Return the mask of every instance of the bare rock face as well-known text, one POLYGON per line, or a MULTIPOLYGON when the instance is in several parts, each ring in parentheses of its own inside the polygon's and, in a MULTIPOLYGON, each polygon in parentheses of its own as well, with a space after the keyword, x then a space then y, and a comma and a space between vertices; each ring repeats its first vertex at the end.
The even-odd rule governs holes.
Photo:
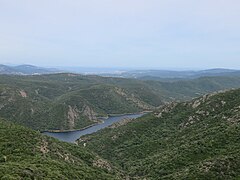
POLYGON ((194 116, 189 116, 186 122, 180 124, 180 128, 186 128, 194 124, 201 119, 196 115, 192 115, 194 116))
POLYGON ((96 114, 89 106, 85 105, 83 108, 83 115, 87 117, 88 117, 89 120, 95 120, 93 121, 97 120, 96 114))
POLYGON ((73 107, 69 105, 68 108, 69 108, 68 113, 68 117, 67 115, 69 127, 70 129, 74 129, 75 125, 75 120, 79 117, 79 113, 76 107, 74 109, 73 107))
POLYGON ((36 91, 35 89, 35 94, 38 95, 39 93, 39 89, 37 89, 36 91))
POLYGON ((198 100, 194 101, 194 103, 192 104, 192 108, 194 108, 194 109, 201 105, 201 101, 199 100, 198 100))
POLYGON ((30 108, 31 114, 32 116, 35 112, 36 111, 32 108, 30 108))
POLYGON ((239 125, 240 123, 240 110, 239 112, 240 106, 238 106, 234 108, 231 110, 231 112, 233 115, 227 118, 225 116, 225 118, 229 124, 230 123, 232 125, 239 125))
POLYGON ((170 103, 165 105, 159 108, 161 109, 157 111, 159 112, 154 113, 156 117, 161 118, 162 117, 164 113, 168 113, 169 112, 176 107, 177 103, 173 102, 174 103, 170 103))
POLYGON ((43 140, 41 146, 40 145, 40 150, 44 155, 48 153, 49 151, 48 146, 48 142, 45 140, 43 140))
POLYGON ((127 97, 127 95, 124 91, 123 89, 116 87, 115 88, 115 92, 120 95, 124 97, 127 97))
POLYGON ((99 160, 95 160, 93 163, 93 166, 98 167, 103 169, 107 169, 109 171, 113 170, 112 169, 111 165, 106 161, 102 159, 97 159, 99 160))
POLYGON ((207 111, 201 110, 199 110, 195 113, 202 116, 208 116, 210 113, 207 111))
POLYGON ((23 90, 20 90, 19 92, 22 97, 25 98, 27 97, 27 93, 23 90))
MULTIPOLYGON (((228 90, 224 90, 220 91, 214 92, 213 93, 205 95, 200 98, 197 99, 188 105, 192 106, 192 108, 196 109, 198 107, 203 103, 205 103, 207 101, 213 96, 217 94, 226 92, 228 90)), ((227 102, 222 101, 221 104, 222 105, 224 106, 226 103, 227 102)), ((212 101, 207 102, 209 103, 212 101)))
POLYGON ((77 106, 74 106, 68 105, 68 110, 67 114, 68 126, 70 130, 74 129, 76 124, 76 121, 81 119, 79 118, 82 116, 83 116, 87 119, 93 121, 97 121, 97 115, 89 106, 85 105, 83 106, 81 110, 79 110, 77 106))

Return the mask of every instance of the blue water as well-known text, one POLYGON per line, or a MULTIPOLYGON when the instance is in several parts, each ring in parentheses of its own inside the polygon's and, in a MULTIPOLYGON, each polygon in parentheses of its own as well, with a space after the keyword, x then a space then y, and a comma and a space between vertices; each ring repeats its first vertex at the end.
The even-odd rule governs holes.
POLYGON ((91 134, 98 131, 99 130, 109 126, 116 122, 120 121, 126 118, 130 118, 135 119, 144 115, 145 114, 133 114, 129 115, 125 115, 110 117, 108 119, 104 120, 104 123, 95 125, 86 129, 82 130, 71 131, 67 132, 44 132, 43 134, 56 138, 62 141, 69 142, 73 143, 82 136, 87 134, 91 134))

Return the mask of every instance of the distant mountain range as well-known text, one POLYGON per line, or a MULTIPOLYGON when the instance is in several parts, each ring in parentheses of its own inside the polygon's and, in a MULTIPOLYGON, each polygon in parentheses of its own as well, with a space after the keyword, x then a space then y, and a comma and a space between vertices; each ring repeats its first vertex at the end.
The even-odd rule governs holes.
POLYGON ((147 80, 165 80, 170 81, 168 80, 190 79, 194 79, 202 77, 225 76, 240 76, 240 70, 228 69, 220 69, 222 68, 215 69, 211 69, 196 71, 191 70, 187 71, 183 71, 161 70, 134 70, 119 68, 95 68, 73 67, 67 67, 51 68, 39 67, 31 65, 21 65, 15 66, 1 65, 0 63, 0 74, 26 75, 32 75, 51 74, 67 72, 72 73, 76 73, 88 75, 97 75, 107 77, 114 77, 129 78, 147 80))
POLYGON ((53 68, 47 68, 39 67, 31 65, 26 65, 10 66, 0 64, 0 74, 4 74, 21 75, 30 75, 45 74, 58 73, 63 71, 53 68))
MULTIPOLYGON (((228 90, 240 87, 239 70, 216 69, 201 71, 176 72, 172 71, 137 71, 136 76, 127 76, 123 78, 105 77, 93 75, 85 75, 70 73, 49 74, 61 71, 57 70, 25 65, 13 67, 2 66, 1 71, 8 75, 0 75, 0 179, 121 179, 240 179, 240 145, 239 141, 240 123, 240 89, 228 90), (90 135, 84 136, 75 144, 68 144, 43 135, 36 131, 53 130, 73 130, 85 128, 100 122, 98 117, 106 117, 110 115, 140 112, 142 111, 153 111, 136 120, 127 119, 90 135), (47 75, 30 75, 43 73, 47 75), (223 90, 217 93, 212 92, 223 90)), ((121 74, 130 74, 133 72, 126 72, 121 74)))
POLYGON ((182 79, 193 79, 201 77, 212 76, 240 76, 240 72, 239 70, 227 69, 222 69, 218 68, 220 69, 212 69, 196 71, 181 71, 161 70, 142 70, 128 71, 116 74, 103 74, 106 76, 111 76, 127 78, 143 79, 148 80, 170 79, 177 79, 175 78, 182 79))

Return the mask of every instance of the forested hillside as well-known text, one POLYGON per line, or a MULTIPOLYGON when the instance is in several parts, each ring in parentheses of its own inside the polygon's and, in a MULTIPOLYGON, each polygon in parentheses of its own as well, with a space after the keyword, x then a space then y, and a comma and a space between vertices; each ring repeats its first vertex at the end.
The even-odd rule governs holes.
POLYGON ((52 138, 50 138, 32 130, 13 124, 4 120, 0 119, 0 179, 8 180, 11 179, 105 179, 122 179, 123 177, 112 165, 103 159, 81 147, 71 144, 60 142, 52 138))
POLYGON ((99 122, 97 117, 112 114, 132 113, 149 110, 154 110, 158 107, 168 102, 183 100, 187 100, 200 95, 218 90, 240 87, 240 79, 236 77, 207 77, 194 80, 177 81, 173 82, 149 81, 143 81, 131 79, 91 76, 86 76, 74 74, 51 74, 53 75, 21 76, 14 76, 0 75, 0 116, 8 120, 39 130, 64 130, 79 129, 99 122))
POLYGON ((104 158, 107 159, 119 168, 127 172, 132 177, 151 179, 240 179, 240 89, 225 92, 210 94, 193 100, 188 102, 175 103, 171 103, 139 119, 134 120, 126 124, 110 127, 88 136, 82 137, 79 142, 80 144, 85 143, 87 148, 95 152, 104 158))

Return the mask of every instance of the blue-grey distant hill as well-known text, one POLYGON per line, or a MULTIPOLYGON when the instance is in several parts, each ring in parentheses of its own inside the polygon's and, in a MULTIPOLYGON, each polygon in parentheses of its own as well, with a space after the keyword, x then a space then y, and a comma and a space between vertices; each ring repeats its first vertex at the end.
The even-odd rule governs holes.
POLYGON ((160 70, 144 70, 128 71, 120 74, 114 75, 117 76, 127 78, 132 78, 150 80, 154 80, 173 79, 177 79, 175 80, 184 79, 193 79, 201 77, 220 76, 240 76, 240 70, 224 69, 208 69, 210 70, 191 71, 180 71, 160 70))
POLYGON ((1 65, 0 63, 0 74, 4 74, 21 75, 29 75, 46 74, 56 73, 63 72, 59 70, 54 68, 47 68, 39 67, 31 65, 23 65, 13 66, 1 65))
POLYGON ((226 76, 236 77, 234 76, 240 76, 240 70, 228 69, 220 69, 222 68, 196 71, 191 70, 187 71, 160 70, 131 70, 127 69, 107 68, 88 68, 74 67, 76 68, 61 67, 60 69, 56 68, 51 68, 39 67, 31 65, 27 65, 9 66, 0 64, 0 74, 25 75, 33 75, 50 74, 66 72, 73 73, 86 74, 90 75, 92 74, 101 76, 114 77, 131 78, 145 80, 149 80, 172 81, 176 81, 186 79, 194 79, 202 77, 226 76))

